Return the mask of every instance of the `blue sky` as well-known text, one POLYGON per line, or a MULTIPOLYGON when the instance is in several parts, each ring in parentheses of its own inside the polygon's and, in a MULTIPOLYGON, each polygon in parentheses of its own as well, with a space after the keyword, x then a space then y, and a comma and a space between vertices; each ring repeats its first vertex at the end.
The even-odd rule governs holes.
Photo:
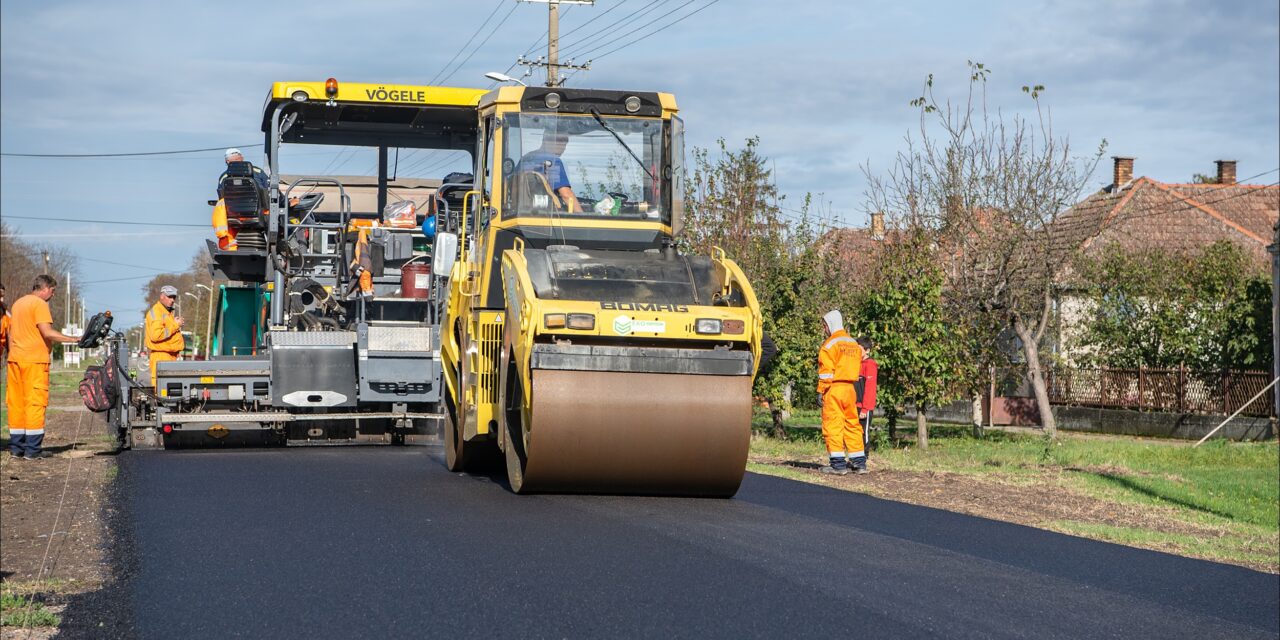
MULTIPOLYGON (((918 117, 908 104, 932 72, 940 95, 960 95, 967 78, 966 59, 991 67, 989 102, 1013 113, 1030 105, 1020 86, 1041 83, 1058 132, 1085 154, 1106 138, 1110 154, 1137 156, 1136 173, 1175 183, 1212 170, 1215 159, 1238 159, 1241 179, 1280 167, 1280 10, 1274 0, 1226 2, 901 2, 719 0, 598 0, 596 6, 561 9, 564 55, 600 46, 591 58, 704 6, 698 14, 599 60, 569 81, 570 86, 672 91, 680 103, 692 146, 710 147, 723 137, 733 146, 754 135, 774 163, 779 186, 794 205, 807 193, 822 194, 832 213, 851 226, 865 224, 862 165, 885 169, 918 117), (599 30, 636 11, 644 12, 632 23, 599 30), (674 9, 671 15, 628 37, 625 33, 674 9), (566 33, 606 10, 611 12, 574 33, 566 33)), ((259 112, 271 81, 315 79, 420 84, 445 74, 449 85, 487 87, 483 72, 506 69, 546 31, 546 7, 503 0, 246 2, 9 0, 0 5, 0 136, 4 152, 94 153, 246 145, 252 159, 260 158, 259 112), (497 6, 495 17, 448 71, 444 66, 497 6), (475 47, 506 16, 484 47, 475 47)), ((90 308, 137 309, 148 269, 182 270, 208 232, 25 220, 10 216, 55 216, 94 219, 207 223, 213 183, 222 165, 220 152, 154 159, 52 160, 5 158, 0 162, 0 217, 34 241, 65 243, 85 258, 135 264, 138 269, 85 261, 83 281, 134 279, 85 285, 90 308)), ((311 172, 335 166, 333 154, 302 155, 285 172, 311 172)), ((1110 182, 1109 162, 1093 176, 1097 187, 1110 182)), ((366 159, 357 157, 338 173, 359 172, 366 159)), ((1280 174, 1272 172, 1255 182, 1274 183, 1280 174)))

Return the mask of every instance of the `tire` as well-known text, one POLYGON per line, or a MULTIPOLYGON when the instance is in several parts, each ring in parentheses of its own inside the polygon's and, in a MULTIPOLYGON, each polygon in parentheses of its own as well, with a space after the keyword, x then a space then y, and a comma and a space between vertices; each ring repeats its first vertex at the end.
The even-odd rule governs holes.
POLYGON ((445 438, 446 466, 450 472, 465 472, 467 465, 468 450, 460 432, 460 428, 455 417, 455 410, 452 402, 446 399, 444 415, 444 423, 443 427, 445 438))
POLYGON ((501 436, 505 439, 503 448, 508 482, 512 491, 517 494, 526 494, 530 492, 524 482, 524 473, 527 460, 523 435, 523 416, 520 408, 523 403, 522 392, 517 371, 513 365, 508 365, 506 383, 503 387, 501 397, 502 415, 501 436))

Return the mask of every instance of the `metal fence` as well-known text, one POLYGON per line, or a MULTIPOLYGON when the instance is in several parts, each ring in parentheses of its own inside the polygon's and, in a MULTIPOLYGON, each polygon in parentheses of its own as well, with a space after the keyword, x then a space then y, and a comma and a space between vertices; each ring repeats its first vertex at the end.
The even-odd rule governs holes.
MULTIPOLYGON (((1055 404, 1159 411, 1179 413, 1231 414, 1271 382, 1271 373, 1263 371, 1234 371, 1216 372, 1194 371, 1185 368, 1163 369, 1144 369, 1058 369, 1047 372, 1047 384, 1051 402, 1055 404)), ((1268 393, 1257 399, 1243 411, 1243 415, 1270 416, 1275 411, 1273 394, 1268 393)))

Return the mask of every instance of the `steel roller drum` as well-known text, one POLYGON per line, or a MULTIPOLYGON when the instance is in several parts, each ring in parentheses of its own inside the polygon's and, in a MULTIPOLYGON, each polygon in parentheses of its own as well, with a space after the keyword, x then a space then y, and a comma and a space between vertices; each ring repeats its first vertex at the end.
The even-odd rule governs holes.
POLYGON ((532 412, 524 479, 524 491, 675 495, 730 497, 737 492, 745 471, 750 437, 752 376, 685 375, 588 371, 534 370, 533 375, 532 412))

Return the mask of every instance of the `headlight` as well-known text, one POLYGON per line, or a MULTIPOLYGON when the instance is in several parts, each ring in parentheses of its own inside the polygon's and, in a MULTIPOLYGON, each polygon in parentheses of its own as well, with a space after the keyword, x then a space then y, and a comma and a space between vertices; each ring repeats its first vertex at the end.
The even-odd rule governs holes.
POLYGON ((548 109, 557 109, 561 103, 561 97, 558 93, 552 92, 545 95, 545 103, 548 109))
POLYGON ((718 319, 697 319, 695 322, 695 332, 698 334, 721 334, 722 322, 718 319))
POLYGON ((299 102, 306 102, 308 99, 308 95, 305 91, 299 90, 292 93, 291 96, 292 100, 299 102))
POLYGON ((641 104, 641 100, 635 96, 625 98, 624 105, 627 112, 632 113, 639 111, 641 104))
POLYGON ((573 314, 569 314, 567 318, 567 325, 569 329, 586 330, 590 330, 594 329, 595 320, 595 316, 591 314, 584 314, 577 313, 573 314))
POLYGON ((548 314, 544 315, 544 325, 548 328, 563 328, 566 323, 566 314, 560 313, 556 313, 554 314, 548 314))

